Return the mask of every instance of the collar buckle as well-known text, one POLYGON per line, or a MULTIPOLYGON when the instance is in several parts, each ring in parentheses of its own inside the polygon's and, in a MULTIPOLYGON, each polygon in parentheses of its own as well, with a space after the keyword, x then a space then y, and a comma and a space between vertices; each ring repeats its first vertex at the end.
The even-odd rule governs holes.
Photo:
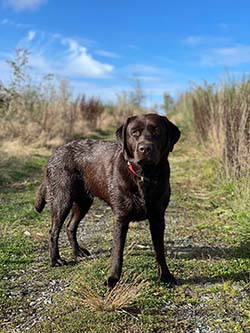
POLYGON ((129 171, 135 176, 141 180, 142 182, 144 181, 144 177, 140 175, 135 171, 133 166, 131 162, 128 161, 127 163, 129 171))

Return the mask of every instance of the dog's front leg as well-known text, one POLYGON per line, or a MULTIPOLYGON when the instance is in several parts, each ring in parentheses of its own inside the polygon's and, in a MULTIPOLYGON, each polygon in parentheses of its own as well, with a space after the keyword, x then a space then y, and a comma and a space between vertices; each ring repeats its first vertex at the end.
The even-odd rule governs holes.
POLYGON ((150 218, 149 220, 150 224, 150 228, 152 240, 156 256, 156 259, 158 267, 158 274, 161 281, 169 283, 172 285, 176 284, 176 280, 172 274, 170 272, 167 266, 165 257, 164 248, 164 237, 165 223, 164 218, 150 218))
POLYGON ((111 288, 113 288, 120 278, 122 270, 123 257, 123 253, 129 224, 129 222, 124 220, 120 218, 116 218, 114 225, 113 234, 112 256, 112 264, 110 273, 108 278, 106 282, 106 285, 111 288))

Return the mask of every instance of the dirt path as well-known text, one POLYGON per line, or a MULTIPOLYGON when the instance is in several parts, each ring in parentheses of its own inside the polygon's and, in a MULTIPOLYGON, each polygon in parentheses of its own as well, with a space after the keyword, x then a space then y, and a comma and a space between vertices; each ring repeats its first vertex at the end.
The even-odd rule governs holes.
POLYGON ((188 150, 184 142, 171 157, 172 173, 172 199, 166 215, 167 224, 165 245, 170 267, 179 281, 179 285, 174 291, 165 288, 157 281, 152 247, 147 222, 131 224, 128 237, 124 266, 124 271, 141 274, 150 281, 150 287, 132 309, 125 312, 103 313, 94 313, 82 307, 72 309, 68 303, 68 290, 77 278, 89 276, 100 284, 100 292, 103 292, 103 280, 108 270, 111 246, 112 216, 111 210, 98 200, 86 218, 85 223, 81 223, 78 234, 80 240, 92 253, 91 259, 74 265, 65 232, 62 232, 60 242, 63 256, 69 260, 70 265, 60 268, 50 268, 46 242, 49 223, 48 212, 39 217, 33 210, 33 201, 35 190, 39 181, 37 175, 31 179, 4 188, 2 219, 13 223, 13 229, 6 224, 4 229, 0 230, 6 242, 0 246, 13 246, 8 251, 9 259, 4 256, 4 267, 2 271, 1 332, 102 332, 106 330, 113 332, 183 332, 187 333, 210 332, 246 332, 250 328, 249 313, 249 280, 250 262, 248 230, 233 217, 227 204, 226 193, 220 193, 214 184, 213 161, 196 151, 188 150), (20 238, 22 243, 16 242, 15 237, 20 238), (21 243, 27 244, 20 250, 21 243))

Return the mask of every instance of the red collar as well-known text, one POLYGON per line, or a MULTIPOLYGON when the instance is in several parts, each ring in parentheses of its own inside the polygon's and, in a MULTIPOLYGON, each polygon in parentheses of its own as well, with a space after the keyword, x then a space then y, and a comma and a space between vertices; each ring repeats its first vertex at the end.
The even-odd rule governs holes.
POLYGON ((143 182, 144 181, 144 177, 139 175, 134 169, 134 168, 131 162, 128 161, 127 163, 129 171, 143 182))

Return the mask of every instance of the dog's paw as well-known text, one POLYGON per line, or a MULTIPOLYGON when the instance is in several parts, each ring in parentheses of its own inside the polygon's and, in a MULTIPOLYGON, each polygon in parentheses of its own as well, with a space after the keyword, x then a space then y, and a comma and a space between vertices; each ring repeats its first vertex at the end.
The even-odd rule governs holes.
POLYGON ((89 251, 87 249, 81 248, 80 247, 76 250, 75 255, 76 259, 77 257, 80 258, 89 257, 91 255, 89 251))
POLYGON ((60 258, 55 258, 57 259, 53 259, 51 265, 53 267, 58 267, 62 266, 67 265, 67 261, 64 260, 60 258))
POLYGON ((177 285, 177 281, 173 275, 171 274, 167 274, 165 275, 161 275, 160 277, 160 281, 164 282, 164 283, 170 287, 175 287, 173 286, 177 285))
POLYGON ((119 279, 115 277, 109 276, 108 278, 104 283, 104 285, 111 289, 115 287, 115 286, 119 280, 119 279))
POLYGON ((79 247, 74 253, 74 255, 76 262, 80 263, 84 258, 85 258, 85 259, 89 257, 91 254, 87 249, 81 248, 79 247))

